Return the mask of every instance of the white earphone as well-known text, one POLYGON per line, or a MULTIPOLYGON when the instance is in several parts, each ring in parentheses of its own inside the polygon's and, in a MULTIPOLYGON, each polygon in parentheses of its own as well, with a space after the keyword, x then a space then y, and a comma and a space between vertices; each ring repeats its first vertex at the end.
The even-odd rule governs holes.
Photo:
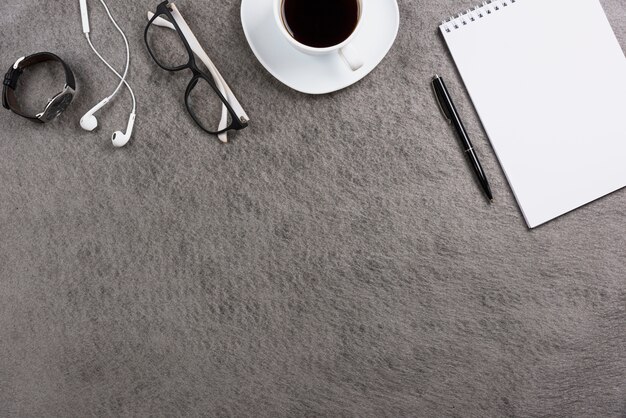
POLYGON ((95 130, 98 125, 98 122, 94 114, 103 107, 109 102, 109 98, 107 97, 90 110, 82 117, 80 121, 80 125, 84 130, 91 131, 95 130))
POLYGON ((130 139, 134 126, 135 118, 136 116, 134 112, 130 114, 130 115, 127 127, 126 132, 116 131, 112 136, 112 142, 115 147, 122 147, 126 145, 130 139))
POLYGON ((100 102, 86 113, 80 120, 80 125, 84 130, 93 131, 98 126, 98 122, 95 113, 109 103, 118 92, 123 84, 127 87, 131 95, 133 104, 133 108, 128 121, 126 132, 116 131, 112 136, 112 144, 116 147, 122 147, 126 145, 132 135, 136 114, 136 101, 134 93, 132 89, 126 80, 130 63, 130 51, 128 42, 126 36, 112 16, 104 0, 100 0, 111 21, 123 38, 126 48, 126 66, 122 76, 106 61, 94 47, 89 35, 90 29, 87 5, 87 0, 80 0, 80 5, 83 31, 91 48, 98 57, 120 80, 120 82, 112 94, 100 102))

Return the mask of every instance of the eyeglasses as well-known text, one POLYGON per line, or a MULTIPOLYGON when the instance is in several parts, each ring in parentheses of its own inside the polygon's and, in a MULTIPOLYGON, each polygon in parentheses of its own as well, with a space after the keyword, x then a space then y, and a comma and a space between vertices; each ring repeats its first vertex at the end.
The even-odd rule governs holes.
POLYGON ((185 93, 185 106, 191 117, 200 128, 207 133, 217 135, 226 143, 226 132, 232 130, 240 130, 247 127, 249 119, 225 81, 202 48, 197 39, 174 4, 165 1, 158 5, 156 13, 149 13, 149 22, 144 33, 145 42, 149 53, 158 66, 167 71, 176 72, 188 69, 192 72, 193 76, 187 86, 185 93), (203 72, 196 63, 196 55, 205 65, 210 73, 203 72), (218 117, 221 109, 221 117, 217 123, 218 117))

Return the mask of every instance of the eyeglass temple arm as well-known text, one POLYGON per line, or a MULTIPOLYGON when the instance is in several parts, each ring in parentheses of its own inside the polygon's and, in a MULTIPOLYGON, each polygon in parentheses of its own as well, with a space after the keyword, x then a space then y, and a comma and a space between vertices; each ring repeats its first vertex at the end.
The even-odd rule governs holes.
MULTIPOLYGON (((153 22, 156 26, 169 28, 170 29, 175 30, 175 26, 172 23, 165 19, 161 17, 157 17, 153 22)), ((150 12, 148 12, 148 20, 152 19, 154 15, 154 13, 150 12)))
MULTIPOLYGON (((201 46, 195 36, 173 4, 172 14, 177 21, 195 55, 199 57, 219 83, 223 85, 229 102, 239 117, 243 116, 248 122, 250 119, 236 98, 232 91, 215 66, 201 46), (181 21, 178 21, 179 16, 181 21)), ((156 26, 165 27, 174 30, 176 29, 172 23, 161 17, 157 17, 153 22, 156 26)), ((148 12, 148 20, 152 19, 155 14, 151 12, 148 12)))

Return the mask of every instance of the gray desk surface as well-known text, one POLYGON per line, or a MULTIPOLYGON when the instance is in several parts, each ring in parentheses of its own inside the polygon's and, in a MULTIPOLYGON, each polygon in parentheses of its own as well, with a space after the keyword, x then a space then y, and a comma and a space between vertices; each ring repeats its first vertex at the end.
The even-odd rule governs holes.
MULTIPOLYGON (((401 28, 396 44, 381 66, 359 84, 330 96, 312 97, 296 93, 272 78, 255 59, 244 38, 239 19, 239 1, 181 1, 177 3, 254 120, 251 127, 226 146, 200 133, 182 110, 181 95, 188 76, 167 75, 152 63, 141 41, 146 10, 155 10, 157 1, 109 2, 132 41, 132 78, 140 104, 134 141, 126 150, 112 150, 108 136, 125 124, 130 99, 125 94, 99 116, 102 129, 98 134, 82 133, 77 119, 110 90, 114 81, 89 51, 80 29, 78 1, 48 2, 8 0, 0 8, 0 60, 4 69, 21 54, 50 49, 69 59, 82 90, 72 108, 52 126, 37 126, 0 111, 0 416, 168 415, 279 416, 623 416, 626 412, 626 222, 626 191, 617 193, 529 233, 436 28, 439 20, 476 3, 471 1, 400 0, 401 28), (493 182, 495 204, 483 203, 458 146, 435 107, 428 82, 434 71, 446 77, 493 182)), ((90 1, 94 42, 121 67, 123 51, 98 2, 90 1)), ((626 11, 622 0, 601 0, 622 46, 626 46, 626 11)))

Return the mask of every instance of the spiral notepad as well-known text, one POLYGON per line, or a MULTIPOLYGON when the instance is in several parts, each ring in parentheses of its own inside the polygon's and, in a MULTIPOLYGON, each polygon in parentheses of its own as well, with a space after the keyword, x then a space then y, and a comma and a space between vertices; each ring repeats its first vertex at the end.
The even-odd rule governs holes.
POLYGON ((626 186, 626 59, 598 0, 494 0, 460 14, 442 23, 440 28, 492 145, 528 224, 532 228, 626 186))

